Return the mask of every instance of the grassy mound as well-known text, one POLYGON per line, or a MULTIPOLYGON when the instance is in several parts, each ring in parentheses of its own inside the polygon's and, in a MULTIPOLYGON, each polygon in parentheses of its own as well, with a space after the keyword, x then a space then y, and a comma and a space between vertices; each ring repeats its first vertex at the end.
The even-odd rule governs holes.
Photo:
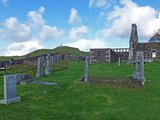
MULTIPOLYGON (((27 54, 25 54, 31 57, 36 56, 38 56, 43 54, 54 53, 66 53, 74 55, 80 55, 85 56, 90 54, 87 52, 81 51, 77 48, 70 47, 66 46, 60 46, 58 47, 57 47, 53 49, 40 49, 27 54)), ((0 56, 0 61, 7 61, 11 59, 12 58, 16 59, 20 59, 25 57, 25 55, 23 56, 10 56, 8 57, 4 56, 0 56)))

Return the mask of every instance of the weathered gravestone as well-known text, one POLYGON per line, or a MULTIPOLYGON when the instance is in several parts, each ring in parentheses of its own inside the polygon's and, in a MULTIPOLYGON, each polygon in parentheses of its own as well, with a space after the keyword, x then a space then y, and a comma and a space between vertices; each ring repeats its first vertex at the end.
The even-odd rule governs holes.
POLYGON ((89 64, 92 64, 91 59, 91 54, 89 57, 89 64))
POLYGON ((16 76, 14 75, 5 75, 4 78, 4 99, 0 101, 1 104, 9 104, 13 102, 20 102, 21 100, 21 98, 19 97, 17 97, 16 84, 17 83, 16 76))
POLYGON ((45 74, 48 75, 52 73, 51 60, 51 55, 49 53, 46 57, 46 61, 47 63, 45 69, 45 74))
POLYGON ((10 66, 13 65, 14 61, 14 59, 12 57, 9 62, 10 66))
POLYGON ((59 55, 56 55, 56 64, 60 63, 59 62, 59 55))
POLYGON ((37 70, 36 78, 37 77, 42 77, 44 74, 43 70, 44 72, 43 68, 44 64, 43 66, 43 60, 44 62, 43 57, 38 57, 37 70))
POLYGON ((120 56, 119 58, 118 64, 120 67, 121 61, 120 56))
POLYGON ((129 48, 129 53, 128 60, 128 64, 132 64, 133 62, 134 57, 133 56, 133 48, 129 48))
POLYGON ((88 80, 88 66, 89 58, 90 57, 86 56, 85 63, 84 76, 84 81, 87 82, 88 80))
POLYGON ((135 61, 135 69, 133 77, 138 80, 140 80, 143 85, 144 83, 144 79, 145 81, 144 74, 144 55, 143 51, 137 51, 137 53, 135 61))
POLYGON ((58 57, 59 61, 62 61, 62 54, 59 54, 58 57))
POLYGON ((54 56, 51 56, 51 64, 54 65, 54 56))
POLYGON ((57 62, 57 58, 56 55, 54 55, 53 60, 54 62, 53 63, 54 65, 58 63, 55 62, 57 62))

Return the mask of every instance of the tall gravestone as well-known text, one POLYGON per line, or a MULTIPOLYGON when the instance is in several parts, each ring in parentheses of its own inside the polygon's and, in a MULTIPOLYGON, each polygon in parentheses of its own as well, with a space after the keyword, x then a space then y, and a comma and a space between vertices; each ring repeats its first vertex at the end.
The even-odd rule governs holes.
POLYGON ((12 57, 9 62, 10 66, 14 64, 14 59, 12 57))
POLYGON ((45 69, 45 74, 48 75, 52 73, 51 60, 51 55, 49 53, 46 57, 46 61, 47 63, 45 69))
POLYGON ((85 63, 84 76, 84 81, 87 82, 88 80, 88 66, 89 58, 90 57, 86 56, 85 63))
POLYGON ((16 76, 14 75, 5 75, 4 78, 4 99, 2 100, 0 100, 0 103, 3 104, 9 104, 13 102, 20 102, 21 100, 21 98, 17 96, 16 83, 17 83, 16 76))
POLYGON ((58 65, 59 61, 59 55, 56 55, 56 62, 58 65))
POLYGON ((121 62, 121 58, 119 57, 118 65, 120 66, 121 62))
POLYGON ((54 55, 54 64, 57 64, 57 55, 54 55))
POLYGON ((89 57, 89 64, 92 64, 91 59, 91 54, 89 57))
POLYGON ((132 64, 133 62, 134 57, 133 56, 133 48, 129 48, 129 53, 128 60, 128 64, 132 64))
POLYGON ((42 77, 44 75, 43 70, 43 57, 38 57, 37 70, 36 78, 37 77, 42 77))
POLYGON ((143 85, 144 83, 144 79, 145 81, 144 74, 144 55, 143 51, 137 51, 135 62, 135 69, 133 77, 138 80, 140 80, 143 85))
POLYGON ((51 64, 54 65, 54 56, 51 56, 51 64))
POLYGON ((140 79, 143 83, 144 79, 144 55, 143 51, 138 51, 137 54, 138 59, 139 63, 139 73, 140 79))
POLYGON ((62 59, 62 54, 59 54, 59 61, 63 60, 62 59))

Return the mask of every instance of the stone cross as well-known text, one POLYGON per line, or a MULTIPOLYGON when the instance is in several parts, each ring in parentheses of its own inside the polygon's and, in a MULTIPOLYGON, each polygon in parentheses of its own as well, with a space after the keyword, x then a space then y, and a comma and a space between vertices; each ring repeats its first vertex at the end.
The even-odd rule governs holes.
POLYGON ((89 58, 90 57, 86 56, 85 63, 84 76, 84 81, 87 82, 88 80, 88 62, 89 58))
POLYGON ((2 100, 0 100, 0 103, 3 104, 9 104, 13 102, 19 102, 22 100, 20 99, 22 98, 18 97, 17 96, 16 86, 17 80, 15 75, 4 75, 4 99, 2 100))
POLYGON ((49 53, 46 57, 46 61, 47 63, 45 69, 45 74, 48 75, 52 73, 51 62, 51 55, 49 53))

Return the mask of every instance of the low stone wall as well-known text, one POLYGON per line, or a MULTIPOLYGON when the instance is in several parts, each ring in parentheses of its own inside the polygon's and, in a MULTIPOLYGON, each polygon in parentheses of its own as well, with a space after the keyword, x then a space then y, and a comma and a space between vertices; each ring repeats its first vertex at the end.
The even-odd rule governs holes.
POLYGON ((120 76, 116 76, 118 77, 88 77, 88 82, 95 84, 103 85, 107 85, 115 87, 120 87, 131 88, 142 87, 141 81, 138 80, 131 77, 127 77, 123 76, 124 77, 120 76))

